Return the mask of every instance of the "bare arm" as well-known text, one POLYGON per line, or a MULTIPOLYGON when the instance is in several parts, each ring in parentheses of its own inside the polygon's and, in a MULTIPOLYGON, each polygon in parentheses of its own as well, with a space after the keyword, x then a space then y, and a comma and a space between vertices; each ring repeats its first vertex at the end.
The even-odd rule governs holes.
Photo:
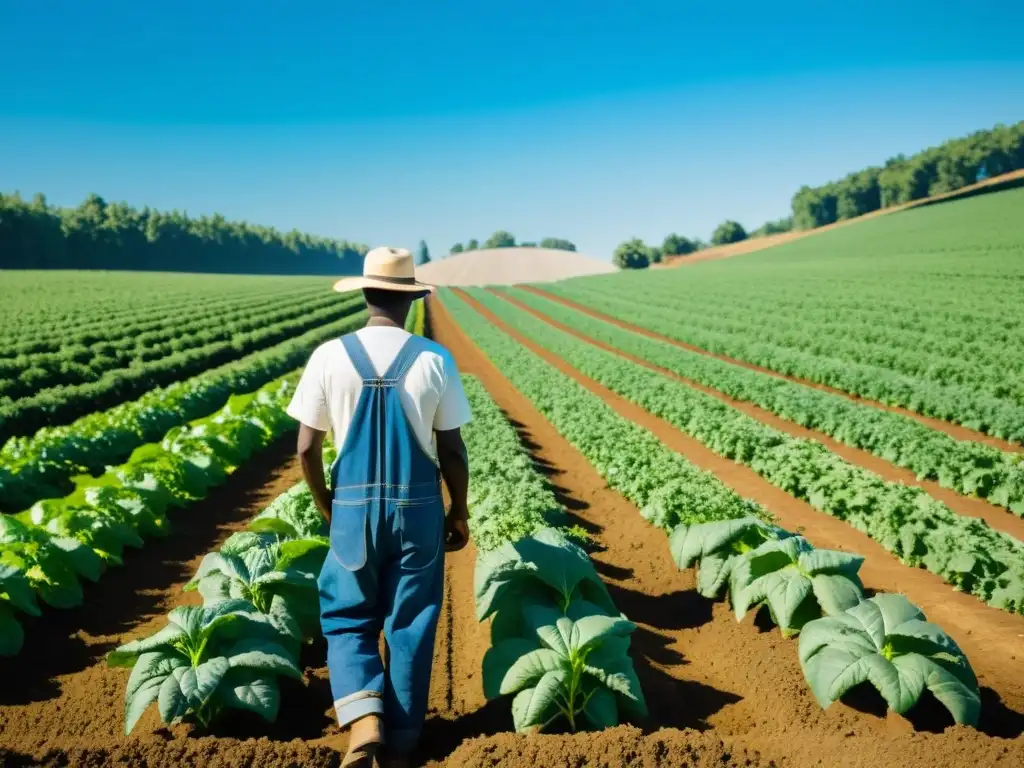
POLYGON ((448 551, 456 551, 467 545, 469 538, 468 523, 468 492, 469 476, 468 453, 460 432, 458 429, 436 432, 438 457, 441 474, 448 489, 451 500, 451 506, 446 520, 447 546, 448 551))
POLYGON ((304 478, 312 493, 315 504, 327 522, 331 523, 331 495, 324 478, 322 446, 327 432, 315 429, 305 424, 300 423, 297 447, 297 455, 301 464, 304 478))

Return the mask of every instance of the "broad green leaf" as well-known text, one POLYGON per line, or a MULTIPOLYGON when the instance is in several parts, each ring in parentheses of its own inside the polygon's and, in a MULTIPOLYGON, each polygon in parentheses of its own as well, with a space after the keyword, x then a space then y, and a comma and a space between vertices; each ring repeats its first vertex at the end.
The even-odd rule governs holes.
POLYGON ((187 666, 187 661, 180 656, 157 651, 140 654, 128 681, 125 696, 125 735, 129 735, 146 709, 157 699, 162 686, 175 670, 187 666))
POLYGON ((741 620, 749 609, 762 603, 767 603, 773 619, 786 636, 799 631, 806 622, 819 616, 839 613, 860 603, 862 595, 861 584, 856 572, 864 559, 847 553, 815 549, 802 537, 794 536, 783 540, 769 540, 757 548, 736 557, 730 579, 730 590, 737 620, 741 620))
POLYGON ((553 650, 546 648, 539 648, 526 653, 518 658, 509 668, 502 679, 499 690, 499 694, 510 694, 535 685, 548 673, 562 669, 568 674, 568 658, 553 650))
POLYGON ((279 675, 301 680, 303 676, 292 655, 280 644, 260 638, 247 638, 238 641, 228 648, 225 654, 231 669, 248 668, 267 675, 279 675))
POLYGON ((0 608, 6 603, 10 606, 30 615, 39 617, 40 611, 33 588, 21 569, 15 566, 0 563, 0 608))
POLYGON ((172 648, 176 642, 185 637, 186 633, 182 626, 172 620, 164 627, 149 637, 129 642, 108 653, 106 659, 109 667, 130 667, 136 664, 143 654, 147 654, 162 649, 167 650, 172 648))
POLYGON ((558 714, 558 694, 566 689, 567 673, 564 669, 557 669, 546 673, 538 682, 536 687, 523 690, 513 700, 512 710, 514 724, 517 731, 524 731, 530 728, 544 725, 558 714))
POLYGON ((952 639, 937 627, 927 622, 920 610, 901 595, 883 594, 864 601, 843 613, 809 622, 801 634, 799 652, 804 674, 819 704, 825 708, 857 684, 868 682, 878 690, 894 712, 903 713, 912 707, 926 687, 948 709, 958 723, 976 724, 980 709, 980 699, 976 679, 966 658, 952 639))
POLYGON ((582 618, 573 624, 570 636, 570 647, 577 653, 585 653, 608 638, 613 637, 622 637, 630 635, 637 628, 634 623, 622 617, 609 617, 599 615, 582 618))
POLYGON ((199 594, 203 597, 204 605, 208 605, 232 599, 230 578, 218 572, 207 575, 197 583, 193 581, 186 587, 186 591, 191 591, 190 587, 198 589, 199 594))
POLYGON ((503 681, 514 664, 527 654, 538 649, 538 642, 534 639, 511 637, 501 642, 497 642, 485 652, 482 664, 482 673, 484 694, 487 699, 493 699, 502 694, 503 681))
POLYGON ((711 599, 719 597, 723 589, 728 583, 732 568, 738 556, 734 555, 724 556, 716 554, 708 554, 701 559, 697 575, 697 591, 701 596, 711 599))
POLYGON ((253 669, 233 669, 227 672, 218 689, 217 694, 219 700, 224 707, 246 710, 256 713, 269 722, 276 720, 280 705, 280 692, 276 679, 253 669))

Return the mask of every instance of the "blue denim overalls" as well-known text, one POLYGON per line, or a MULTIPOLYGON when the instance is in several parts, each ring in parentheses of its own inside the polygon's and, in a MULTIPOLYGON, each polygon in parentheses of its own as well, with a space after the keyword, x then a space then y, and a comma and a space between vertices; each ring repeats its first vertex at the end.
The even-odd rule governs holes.
POLYGON ((321 624, 327 641, 330 682, 337 716, 342 727, 369 713, 382 714, 388 746, 401 752, 413 748, 418 738, 425 718, 436 628, 443 592, 444 558, 444 512, 438 468, 421 446, 404 413, 397 385, 426 345, 421 337, 411 335, 383 377, 378 377, 363 346, 354 333, 340 339, 364 384, 342 449, 331 471, 333 498, 329 553, 319 577, 321 624), (386 671, 379 654, 379 635, 383 628, 389 657, 386 671))

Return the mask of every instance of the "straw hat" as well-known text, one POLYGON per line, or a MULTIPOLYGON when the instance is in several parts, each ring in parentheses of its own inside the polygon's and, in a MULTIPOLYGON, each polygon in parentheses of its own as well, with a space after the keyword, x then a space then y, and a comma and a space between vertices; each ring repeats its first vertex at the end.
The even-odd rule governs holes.
POLYGON ((365 256, 362 276, 347 277, 341 279, 334 284, 334 290, 338 292, 347 292, 367 288, 391 291, 420 293, 433 292, 433 286, 417 282, 415 278, 415 269, 412 254, 406 249, 387 247, 372 248, 365 256))

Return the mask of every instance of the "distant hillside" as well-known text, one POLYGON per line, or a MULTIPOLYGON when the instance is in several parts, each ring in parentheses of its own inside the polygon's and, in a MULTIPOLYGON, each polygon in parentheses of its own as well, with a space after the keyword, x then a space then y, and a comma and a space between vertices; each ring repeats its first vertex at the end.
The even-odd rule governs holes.
POLYGON ((616 272, 616 268, 608 262, 604 262, 570 251, 525 247, 508 247, 464 252, 418 267, 417 272, 419 278, 430 284, 456 286, 489 285, 507 285, 540 282, 549 282, 579 276, 616 272))

